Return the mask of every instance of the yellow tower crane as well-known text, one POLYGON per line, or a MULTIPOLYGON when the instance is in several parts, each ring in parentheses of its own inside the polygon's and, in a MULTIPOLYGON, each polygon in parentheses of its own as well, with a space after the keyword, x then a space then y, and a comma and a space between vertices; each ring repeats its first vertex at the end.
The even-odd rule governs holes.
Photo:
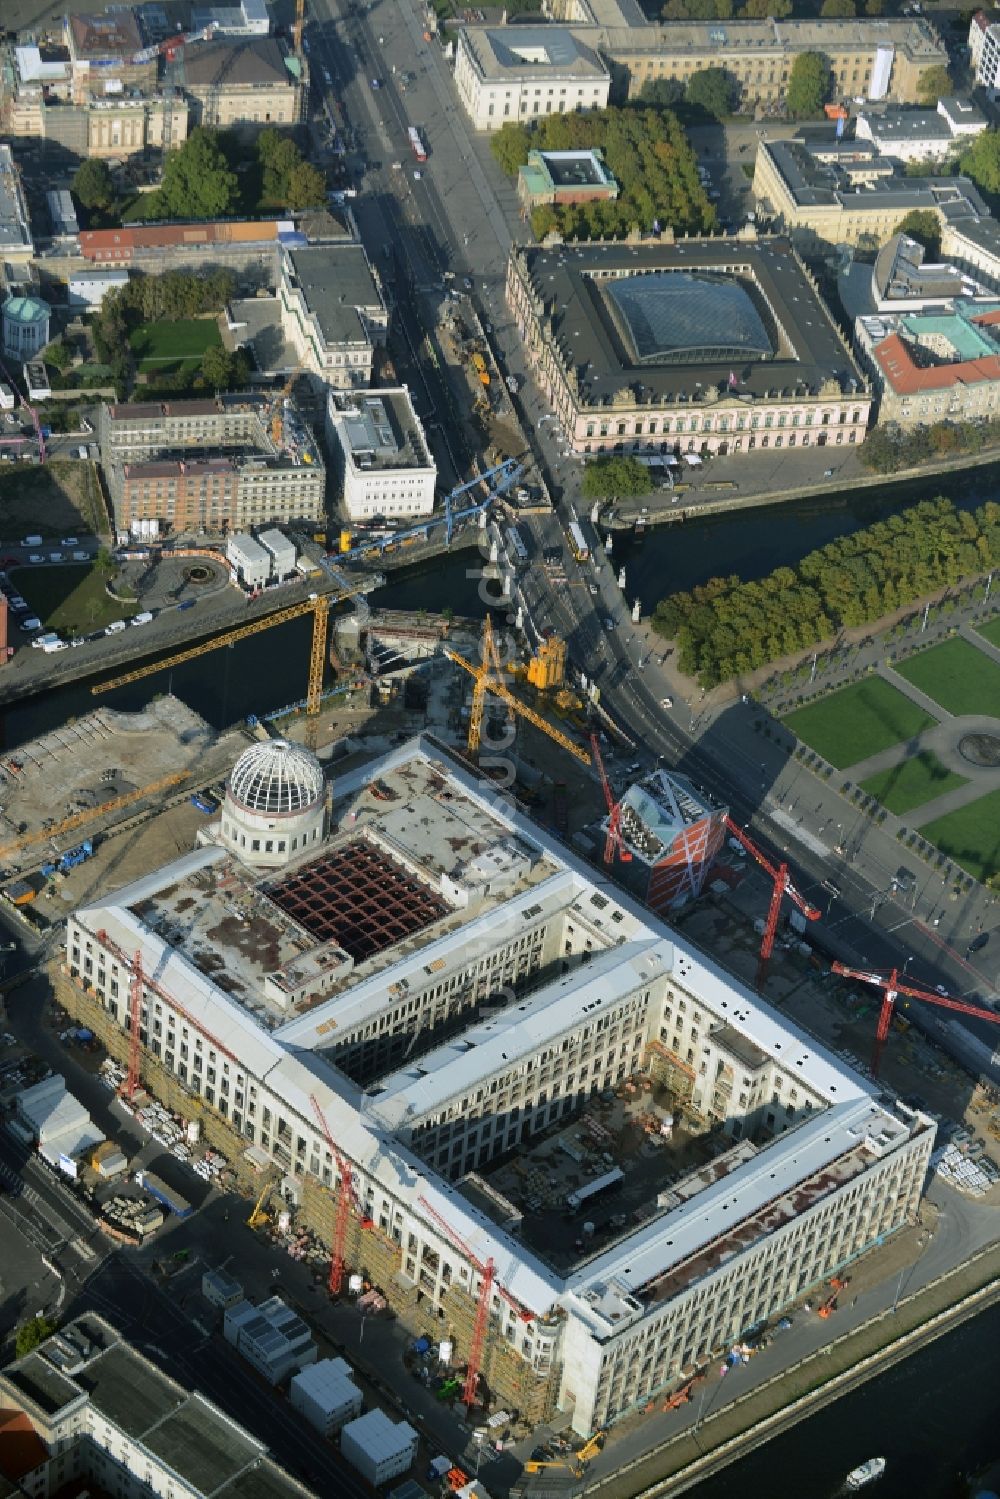
POLYGON ((478 754, 481 742, 482 721, 487 694, 501 700, 513 712, 529 722, 582 763, 590 766, 590 754, 516 698, 499 679, 501 670, 490 620, 488 615, 484 626, 482 661, 478 667, 454 650, 447 649, 445 653, 448 658, 468 672, 475 679, 467 745, 469 753, 474 756, 478 754))
POLYGON ((356 587, 332 593, 311 595, 309 599, 279 610, 166 657, 92 686, 91 691, 94 695, 104 693, 191 660, 220 647, 232 644, 292 619, 313 613, 313 628, 305 702, 307 721, 307 743, 311 749, 315 747, 321 701, 329 614, 332 605, 363 592, 365 584, 360 582, 356 587))
POLYGON ((116 797, 112 800, 74 814, 58 822, 0 846, 0 859, 6 859, 37 842, 43 842, 79 828, 123 807, 137 802, 186 780, 186 772, 170 774, 144 786, 116 797))

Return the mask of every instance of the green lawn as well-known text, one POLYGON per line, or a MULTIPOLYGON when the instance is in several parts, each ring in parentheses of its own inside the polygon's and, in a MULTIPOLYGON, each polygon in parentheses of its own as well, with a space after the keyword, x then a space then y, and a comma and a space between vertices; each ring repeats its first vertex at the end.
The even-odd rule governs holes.
POLYGON ((98 570, 87 565, 54 565, 18 568, 11 571, 12 582, 20 590, 32 613, 41 619, 46 628, 60 631, 68 635, 91 633, 115 620, 130 617, 138 608, 137 602, 119 603, 105 593, 105 579, 98 570))
POLYGON ((140 371, 152 373, 163 373, 187 365, 196 367, 208 348, 222 345, 215 319, 206 318, 149 324, 136 329, 130 337, 130 346, 140 371))
POLYGON ((991 644, 1000 648, 1000 617, 975 626, 977 633, 981 635, 991 644))
POLYGON ((931 751, 924 751, 898 765, 872 776, 860 783, 863 790, 874 796, 891 812, 900 815, 968 782, 968 778, 948 770, 931 751))
POLYGON ((921 835, 982 882, 1000 870, 1000 789, 987 794, 948 815, 920 828, 921 835))
POLYGON ((954 715, 983 714, 1000 718, 1000 666, 984 653, 963 639, 956 637, 895 665, 899 674, 954 715))
POLYGON ((908 700, 902 693, 880 678, 872 677, 789 714, 784 720, 788 728, 838 769, 842 769, 898 743, 909 739, 935 724, 936 720, 908 700))

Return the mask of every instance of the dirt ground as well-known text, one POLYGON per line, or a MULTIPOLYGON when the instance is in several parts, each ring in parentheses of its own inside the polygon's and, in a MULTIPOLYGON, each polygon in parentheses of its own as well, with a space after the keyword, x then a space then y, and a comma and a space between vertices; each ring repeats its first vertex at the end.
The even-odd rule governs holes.
POLYGON ((46 538, 81 533, 100 533, 103 507, 93 463, 58 461, 50 461, 43 467, 20 464, 6 466, 0 477, 0 534, 4 539, 0 546, 15 545, 27 534, 39 534, 46 538))

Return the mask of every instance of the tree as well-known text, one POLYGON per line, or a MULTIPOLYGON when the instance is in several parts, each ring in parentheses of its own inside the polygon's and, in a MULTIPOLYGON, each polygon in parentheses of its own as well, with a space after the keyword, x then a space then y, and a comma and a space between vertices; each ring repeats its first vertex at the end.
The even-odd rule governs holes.
POLYGON ((732 113, 736 98, 737 86, 734 79, 724 68, 715 67, 695 71, 687 82, 685 90, 685 103, 717 119, 723 119, 732 113))
POLYGON ((72 352, 63 341, 57 340, 48 346, 44 352, 44 362, 61 371, 68 369, 72 361, 72 352))
POLYGON ((894 232, 907 234, 923 246, 932 259, 937 259, 940 250, 941 226, 938 216, 933 210, 912 210, 898 223, 894 232))
POLYGON ((71 190, 83 207, 88 210, 106 210, 115 202, 115 189, 109 168, 102 159, 88 159, 83 162, 76 172, 71 183, 71 190))
POLYGON ((864 0, 864 14, 868 17, 878 17, 882 15, 884 11, 884 0, 864 0))
POLYGON ((324 174, 310 162, 301 161, 290 174, 285 200, 287 207, 293 210, 318 206, 324 202, 326 189, 324 174))
POLYGON ((949 94, 952 89, 952 81, 947 66, 937 63, 925 71, 918 80, 916 89, 919 102, 928 105, 937 103, 938 99, 949 94))
POLYGON ((766 18, 783 19, 792 14, 792 5, 791 0, 746 0, 742 14, 747 19, 762 19, 766 18))
POLYGON ((857 15, 854 0, 823 0, 819 13, 822 18, 853 18, 857 15))
POLYGON ((832 85, 832 76, 829 62, 824 54, 816 52, 804 52, 795 59, 790 72, 786 101, 788 113, 794 118, 804 119, 818 116, 830 96, 832 85))
POLYGON ((669 108, 680 102, 684 95, 684 86, 678 79, 645 79, 640 92, 640 102, 659 108, 669 108))
POLYGON ((519 168, 527 162, 531 143, 531 135, 525 126, 515 123, 508 123, 490 137, 490 146, 493 156, 506 175, 515 176, 519 168))
POLYGON ((169 153, 164 170, 162 183, 157 196, 167 217, 193 219, 208 219, 231 216, 238 210, 240 202, 238 179, 228 166, 215 131, 198 125, 179 149, 169 153))
POLYGON ((39 1315, 17 1326, 15 1344, 15 1357, 21 1359, 36 1348, 57 1330, 58 1321, 39 1315))
POLYGON ((587 465, 583 476, 582 491, 586 498, 629 497, 648 493, 652 487, 650 470, 634 458, 619 455, 595 460, 587 465))
POLYGON ((1000 130, 993 128, 984 131, 973 140, 959 158, 960 169, 985 191, 991 193, 1000 193, 1000 130))

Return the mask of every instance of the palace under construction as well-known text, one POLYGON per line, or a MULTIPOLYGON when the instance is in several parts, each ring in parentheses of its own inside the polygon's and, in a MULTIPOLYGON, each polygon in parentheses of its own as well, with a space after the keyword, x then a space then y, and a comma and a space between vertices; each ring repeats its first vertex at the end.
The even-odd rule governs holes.
POLYGON ((350 1202, 342 1258, 379 1287, 407 1326, 451 1344, 452 1364, 479 1361, 479 1395, 537 1421, 562 1411, 581 1435, 608 1425, 673 1385, 914 1217, 934 1140, 934 1123, 851 1070, 430 738, 419 738, 331 782, 308 750, 274 741, 249 747, 233 769, 219 816, 194 850, 69 918, 57 997, 120 1057, 127 1055, 130 1013, 139 1015, 143 1086, 201 1121, 207 1137, 277 1190, 327 1242, 335 1243, 338 1200, 350 1202), (624 1099, 635 1112, 617 1135, 609 1123, 624 1099))

